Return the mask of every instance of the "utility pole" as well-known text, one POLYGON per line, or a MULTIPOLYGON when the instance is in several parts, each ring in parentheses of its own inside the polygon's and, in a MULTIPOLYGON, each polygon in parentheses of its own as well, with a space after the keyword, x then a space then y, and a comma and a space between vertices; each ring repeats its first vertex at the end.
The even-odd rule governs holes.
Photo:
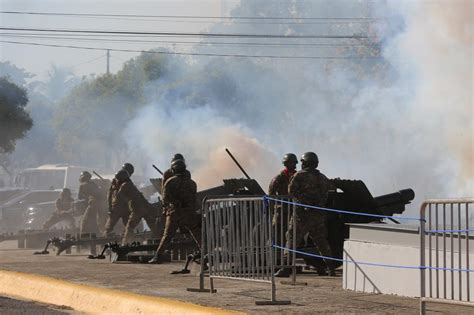
POLYGON ((109 74, 110 74, 110 51, 111 50, 107 49, 107 62, 106 73, 109 74))

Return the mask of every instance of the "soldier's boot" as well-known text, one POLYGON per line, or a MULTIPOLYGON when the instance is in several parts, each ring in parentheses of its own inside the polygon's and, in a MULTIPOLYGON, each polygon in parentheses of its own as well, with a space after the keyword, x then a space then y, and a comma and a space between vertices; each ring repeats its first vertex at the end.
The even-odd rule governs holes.
POLYGON ((286 278, 290 276, 292 274, 292 270, 289 268, 282 268, 278 270, 274 275, 276 277, 286 277, 286 278))
POLYGON ((328 270, 325 268, 321 268, 323 267, 318 266, 316 269, 318 276, 327 276, 328 274, 328 270))
POLYGON ((160 256, 154 255, 156 256, 152 256, 154 257, 148 261, 148 264, 161 264, 163 261, 160 256))
POLYGON ((333 261, 328 261, 326 262, 327 266, 327 274, 331 277, 335 277, 336 275, 335 266, 335 262, 333 261))

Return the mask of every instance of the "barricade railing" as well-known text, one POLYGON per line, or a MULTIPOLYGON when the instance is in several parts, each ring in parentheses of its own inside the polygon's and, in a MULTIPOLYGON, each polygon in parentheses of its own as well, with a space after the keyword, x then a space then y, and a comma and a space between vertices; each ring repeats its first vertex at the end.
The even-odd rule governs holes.
MULTIPOLYGON (((201 253, 202 257, 207 257, 207 271, 201 262, 200 291, 217 292, 214 288, 214 279, 224 279, 250 281, 270 284, 271 289, 270 300, 264 301, 256 301, 256 305, 281 304, 290 304, 290 301, 280 301, 276 299, 275 271, 279 268, 291 268, 294 276, 296 272, 295 260, 296 254, 287 250, 287 258, 283 251, 273 246, 277 240, 281 242, 286 242, 286 235, 288 223, 296 208, 281 201, 292 201, 287 197, 276 197, 272 202, 261 197, 241 196, 243 197, 224 197, 208 198, 203 201, 202 210, 202 236, 201 253), (209 276, 210 290, 204 290, 204 275, 209 276)), ((289 249, 295 249, 295 237, 289 249)), ((296 233, 296 227, 294 227, 291 233, 296 233)))
POLYGON ((474 306, 470 287, 474 279, 474 274, 471 268, 470 254, 474 253, 474 228, 469 221, 474 214, 474 198, 460 199, 428 200, 421 205, 420 215, 421 219, 420 224, 420 314, 426 314, 426 302, 434 302, 474 306))

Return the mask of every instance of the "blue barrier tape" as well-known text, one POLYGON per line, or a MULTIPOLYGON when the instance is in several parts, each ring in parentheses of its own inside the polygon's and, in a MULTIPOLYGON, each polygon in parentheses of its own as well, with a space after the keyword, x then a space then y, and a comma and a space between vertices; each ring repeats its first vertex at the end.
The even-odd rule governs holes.
POLYGON ((354 260, 341 259, 333 257, 324 256, 297 250, 294 250, 276 245, 273 245, 273 247, 280 249, 289 251, 304 255, 322 259, 342 262, 353 263, 356 265, 366 265, 370 266, 383 267, 403 269, 423 269, 440 270, 468 272, 474 272, 474 269, 465 269, 445 268, 441 267, 419 266, 413 266, 395 265, 375 263, 364 262, 352 261, 354 260))
POLYGON ((405 220, 420 221, 425 221, 424 219, 412 217, 397 217, 382 215, 371 214, 369 213, 357 212, 341 210, 327 208, 310 205, 307 205, 289 201, 278 199, 272 198, 267 196, 263 196, 263 200, 270 200, 288 204, 290 204, 302 207, 309 208, 326 211, 339 213, 356 215, 373 217, 389 219, 405 220))
POLYGON ((465 233, 474 232, 474 230, 470 229, 465 229, 463 230, 426 230, 425 233, 465 233))

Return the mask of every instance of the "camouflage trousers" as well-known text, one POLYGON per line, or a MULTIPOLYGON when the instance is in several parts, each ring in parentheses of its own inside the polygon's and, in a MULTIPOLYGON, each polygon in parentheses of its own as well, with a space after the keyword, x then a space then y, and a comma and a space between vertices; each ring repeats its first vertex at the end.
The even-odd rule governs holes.
POLYGON ((86 233, 94 233, 98 234, 99 232, 98 217, 99 208, 95 205, 93 204, 89 204, 84 213, 81 220, 80 227, 80 232, 81 234, 86 233))
MULTIPOLYGON (((327 214, 321 211, 303 208, 298 208, 296 211, 296 218, 292 217, 289 223, 289 228, 287 234, 287 240, 286 247, 291 249, 293 241, 293 227, 296 221, 296 240, 295 238, 296 248, 300 248, 305 246, 306 242, 305 238, 311 237, 318 254, 323 256, 332 257, 332 252, 327 239, 328 235, 327 224, 327 214)), ((328 268, 332 268, 333 264, 331 260, 324 260, 328 268)), ((288 256, 286 252, 286 257, 288 256)))
POLYGON ((62 221, 66 221, 71 229, 75 229, 75 221, 73 216, 71 213, 65 212, 60 213, 58 212, 54 212, 50 218, 44 223, 43 228, 43 229, 47 230, 57 223, 61 222, 62 221))
POLYGON ((273 208, 272 226, 275 244, 281 245, 285 244, 286 238, 286 233, 288 229, 289 215, 288 211, 292 210, 286 205, 278 205, 273 208))
POLYGON ((201 241, 201 219, 192 211, 188 211, 178 210, 167 214, 165 222, 164 232, 157 250, 155 254, 155 257, 159 258, 168 247, 172 239, 176 235, 178 227, 181 233, 189 233, 199 248, 201 241))
POLYGON ((122 244, 126 244, 131 242, 133 238, 134 230, 139 224, 143 218, 152 232, 154 238, 158 238, 160 236, 160 232, 158 229, 158 212, 152 205, 148 204, 140 207, 133 208, 130 213, 125 229, 124 236, 122 240, 122 244))
POLYGON ((130 216, 130 209, 129 211, 128 206, 126 207, 118 207, 114 208, 111 212, 109 212, 107 220, 105 224, 105 229, 104 234, 107 236, 111 235, 114 229, 114 228, 120 219, 121 219, 124 227, 126 227, 128 220, 130 216))

